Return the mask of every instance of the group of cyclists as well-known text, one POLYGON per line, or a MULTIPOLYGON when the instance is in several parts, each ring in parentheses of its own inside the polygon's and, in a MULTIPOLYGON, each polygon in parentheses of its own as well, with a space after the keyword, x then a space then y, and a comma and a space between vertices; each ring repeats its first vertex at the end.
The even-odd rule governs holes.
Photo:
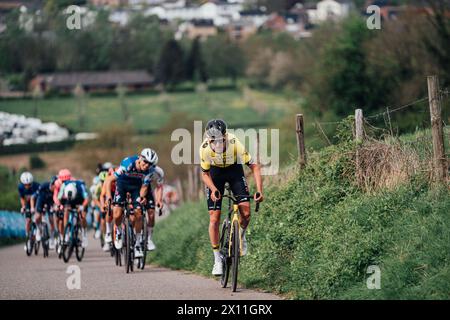
POLYGON ((62 244, 69 241, 68 235, 64 238, 64 230, 69 218, 69 210, 76 209, 79 215, 81 223, 81 245, 84 249, 88 246, 87 225, 87 218, 88 208, 93 212, 93 223, 95 230, 94 239, 104 238, 103 251, 109 251, 114 238, 114 246, 117 250, 122 248, 122 237, 120 225, 122 220, 122 208, 125 204, 126 194, 130 194, 136 209, 132 218, 132 222, 137 238, 135 249, 135 257, 143 257, 142 248, 143 239, 138 238, 143 227, 148 229, 147 250, 155 250, 156 247, 152 239, 155 222, 155 204, 162 210, 163 206, 163 188, 164 171, 157 165, 158 157, 154 150, 146 148, 138 155, 125 158, 117 168, 108 162, 104 164, 97 170, 98 174, 93 180, 93 184, 88 190, 84 181, 80 179, 76 179, 68 169, 63 169, 48 181, 41 184, 37 183, 30 172, 22 172, 18 189, 21 207, 21 213, 25 215, 25 225, 27 240, 31 231, 32 220, 36 225, 36 230, 34 236, 36 241, 41 241, 43 217, 47 214, 50 228, 49 248, 61 250, 62 244), (142 209, 148 214, 147 224, 142 226, 142 209), (156 183, 155 200, 151 186, 152 181, 156 183))
MULTIPOLYGON (((163 193, 164 171, 158 164, 158 154, 150 148, 145 148, 137 155, 126 157, 117 168, 110 163, 101 164, 89 192, 83 180, 74 178, 68 169, 61 170, 47 182, 40 184, 34 181, 33 176, 30 172, 22 172, 18 189, 21 203, 21 212, 25 214, 27 238, 30 231, 30 226, 33 216, 36 227, 36 240, 40 241, 43 216, 48 213, 50 228, 50 249, 54 249, 57 240, 59 249, 64 242, 63 231, 68 222, 69 210, 76 208, 81 218, 82 234, 82 247, 86 248, 88 244, 86 214, 90 206, 94 214, 95 239, 104 236, 103 251, 109 251, 112 245, 119 251, 123 246, 122 221, 127 196, 131 196, 134 212, 130 218, 136 237, 134 252, 136 258, 143 257, 143 244, 147 243, 147 251, 155 250, 156 246, 152 240, 155 223, 155 208, 163 209, 163 193), (142 239, 142 228, 147 228, 148 239, 142 239), (147 214, 147 223, 143 226, 142 214, 147 214), (154 181, 155 190, 151 187, 154 181), (59 234, 56 240, 54 234, 59 234)), ((243 168, 243 163, 253 171, 257 191, 253 197, 256 202, 263 202, 262 189, 262 181, 259 164, 254 162, 251 156, 237 137, 227 131, 227 125, 223 120, 213 119, 206 125, 205 138, 199 150, 201 159, 202 179, 206 188, 207 203, 210 219, 209 234, 214 256, 214 263, 212 274, 218 276, 222 275, 223 271, 219 249, 219 227, 221 212, 221 202, 226 183, 228 183, 233 194, 239 195, 239 209, 241 216, 241 228, 243 255, 247 252, 246 230, 250 220, 250 195, 243 168)))

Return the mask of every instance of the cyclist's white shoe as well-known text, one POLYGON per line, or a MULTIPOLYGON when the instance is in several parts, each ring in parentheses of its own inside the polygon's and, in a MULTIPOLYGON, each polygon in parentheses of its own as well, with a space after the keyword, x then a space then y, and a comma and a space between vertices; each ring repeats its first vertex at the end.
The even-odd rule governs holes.
POLYGON ((242 237, 242 249, 241 256, 245 256, 247 253, 248 248, 247 241, 245 235, 245 233, 242 237))
POLYGON ((135 258, 141 258, 143 257, 143 253, 140 246, 136 246, 134 252, 135 258))
POLYGON ((96 231, 94 235, 94 238, 97 239, 99 239, 101 235, 101 230, 100 229, 96 230, 96 231))
POLYGON ((112 238, 111 233, 106 233, 105 238, 105 242, 108 243, 112 242, 112 238))
POLYGON ((102 249, 103 249, 104 252, 109 252, 110 250, 110 244, 109 243, 105 243, 102 249))
POLYGON ((54 248, 55 250, 55 240, 54 238, 50 238, 49 243, 49 249, 53 250, 54 248))
POLYGON ((36 241, 41 241, 41 233, 39 229, 40 228, 37 228, 36 233, 36 241))
POLYGON ((122 236, 121 232, 117 231, 116 230, 116 235, 114 243, 115 248, 119 250, 122 249, 123 245, 122 236))
POLYGON ((85 248, 88 246, 88 239, 87 235, 83 235, 82 238, 82 247, 85 248))
POLYGON ((27 251, 27 245, 24 245, 24 251, 27 251))
POLYGON ((156 249, 156 247, 153 241, 151 240, 153 239, 148 239, 147 244, 147 249, 148 251, 152 251, 156 249))
POLYGON ((70 239, 70 235, 71 234, 67 233, 64 238, 64 242, 67 243, 68 243, 70 239))
POLYGON ((212 274, 215 276, 221 276, 223 273, 223 266, 221 262, 215 262, 213 267, 212 274))

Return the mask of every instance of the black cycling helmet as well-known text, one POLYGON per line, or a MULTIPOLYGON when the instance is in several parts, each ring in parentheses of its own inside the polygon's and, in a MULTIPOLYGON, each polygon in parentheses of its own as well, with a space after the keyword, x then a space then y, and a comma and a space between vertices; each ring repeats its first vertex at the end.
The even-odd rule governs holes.
POLYGON ((226 124, 223 120, 219 119, 213 119, 208 122, 206 126, 205 132, 206 136, 208 139, 212 139, 223 138, 223 137, 226 133, 227 129, 227 125, 226 124))

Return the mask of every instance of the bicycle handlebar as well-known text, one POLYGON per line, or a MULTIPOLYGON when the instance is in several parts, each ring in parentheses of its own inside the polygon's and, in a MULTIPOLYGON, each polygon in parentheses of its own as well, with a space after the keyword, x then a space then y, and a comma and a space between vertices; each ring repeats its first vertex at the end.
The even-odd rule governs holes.
MULTIPOLYGON (((236 199, 239 197, 249 197, 249 195, 235 195, 225 194, 221 197, 228 198, 234 202, 235 204, 238 200, 236 199)), ((219 191, 217 189, 214 193, 215 197, 218 198, 221 196, 219 191)), ((260 202, 256 202, 255 211, 256 212, 260 211, 259 210, 259 208, 260 202)), ((260 191, 255 193, 256 198, 259 198, 261 195, 260 191)), ((214 207, 216 207, 216 203, 215 201, 214 207)), ((250 198, 252 198, 251 196, 250 198)))

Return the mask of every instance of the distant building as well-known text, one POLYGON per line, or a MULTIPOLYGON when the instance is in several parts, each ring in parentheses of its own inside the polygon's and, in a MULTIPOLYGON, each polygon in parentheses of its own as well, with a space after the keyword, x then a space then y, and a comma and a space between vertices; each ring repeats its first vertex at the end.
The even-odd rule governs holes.
POLYGON ((209 1, 199 5, 187 5, 185 0, 180 0, 171 4, 170 2, 148 8, 145 12, 146 15, 156 15, 161 19, 165 19, 169 21, 178 20, 185 21, 189 21, 197 19, 206 19, 213 20, 215 26, 223 26, 229 24, 231 21, 239 19, 239 13, 243 8, 242 4, 238 3, 230 3, 223 0, 209 1))
POLYGON ((115 7, 124 6, 128 5, 129 0, 89 0, 89 3, 95 6, 104 6, 115 7))
POLYGON ((307 10, 310 22, 314 24, 319 24, 326 21, 334 21, 342 19, 348 16, 354 8, 353 2, 349 0, 324 0, 318 2, 316 6, 309 4, 307 10))
POLYGON ((77 86, 81 86, 86 92, 102 92, 113 91, 119 86, 123 86, 132 91, 151 88, 154 84, 154 78, 145 71, 107 71, 103 72, 75 72, 65 73, 43 74, 36 76, 30 83, 30 91, 39 90, 43 92, 56 91, 62 93, 72 93, 77 86))
POLYGON ((230 39, 237 41, 244 41, 250 37, 251 36, 257 33, 258 29, 258 27, 254 24, 250 22, 243 20, 239 20, 229 24, 226 28, 226 32, 227 32, 230 39))
POLYGON ((194 19, 189 23, 187 27, 186 34, 189 39, 194 39, 199 38, 202 40, 206 40, 208 37, 217 35, 218 34, 218 30, 216 26, 214 25, 214 21, 209 19, 194 19))

